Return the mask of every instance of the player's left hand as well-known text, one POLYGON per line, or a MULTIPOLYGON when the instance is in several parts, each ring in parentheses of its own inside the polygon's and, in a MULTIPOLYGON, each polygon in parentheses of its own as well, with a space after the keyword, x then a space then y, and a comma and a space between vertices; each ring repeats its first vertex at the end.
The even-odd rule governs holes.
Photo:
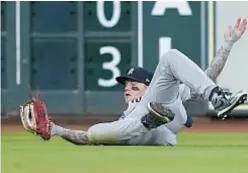
MULTIPOLYGON (((27 101, 27 102, 20 106, 19 113, 22 123, 23 126, 27 131, 37 135, 40 133, 41 127, 41 119, 44 119, 49 116, 47 114, 47 109, 45 103, 40 100, 36 98, 31 98, 31 99, 27 101)), ((42 122, 44 125, 43 121, 46 122, 43 120, 42 122)))
POLYGON ((33 98, 27 101, 27 102, 20 106, 19 113, 23 126, 27 131, 35 134, 37 129, 36 121, 35 120, 35 116, 34 103, 36 103, 36 99, 33 99, 33 98))
POLYGON ((246 30, 247 26, 247 19, 245 19, 241 20, 240 16, 236 21, 236 25, 235 23, 234 27, 230 26, 227 28, 227 30, 224 35, 225 42, 230 46, 231 46, 240 39, 246 30))

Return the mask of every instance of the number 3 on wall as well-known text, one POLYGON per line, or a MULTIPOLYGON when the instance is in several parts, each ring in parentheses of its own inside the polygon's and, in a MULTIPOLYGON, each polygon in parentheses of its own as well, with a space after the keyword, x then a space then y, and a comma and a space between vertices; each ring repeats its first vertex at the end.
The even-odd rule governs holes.
POLYGON ((118 67, 116 66, 120 63, 121 59, 121 55, 118 49, 114 47, 110 46, 103 46, 105 47, 101 47, 99 51, 100 53, 100 55, 107 54, 111 54, 112 56, 112 60, 108 62, 104 62, 102 66, 102 68, 108 70, 112 72, 112 77, 109 79, 104 79, 102 78, 98 79, 98 85, 102 87, 112 87, 116 85, 117 83, 115 79, 116 77, 120 76, 120 71, 118 67))

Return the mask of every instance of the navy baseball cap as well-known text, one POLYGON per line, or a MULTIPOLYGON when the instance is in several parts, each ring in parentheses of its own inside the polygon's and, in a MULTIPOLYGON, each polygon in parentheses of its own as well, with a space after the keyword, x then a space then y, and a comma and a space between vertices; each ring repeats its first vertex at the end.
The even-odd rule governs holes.
POLYGON ((139 82, 143 83, 147 85, 149 85, 152 79, 153 75, 154 74, 150 72, 143 68, 139 67, 135 67, 130 69, 129 69, 126 75, 123 75, 116 78, 117 82, 124 85, 126 80, 130 80, 139 82))

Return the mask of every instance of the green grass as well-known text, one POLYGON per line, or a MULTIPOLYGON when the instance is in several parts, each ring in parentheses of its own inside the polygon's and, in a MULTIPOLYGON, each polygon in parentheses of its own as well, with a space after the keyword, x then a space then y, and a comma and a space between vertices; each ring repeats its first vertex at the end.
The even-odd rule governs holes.
POLYGON ((118 147, 108 146, 75 146, 57 137, 49 141, 43 141, 29 133, 2 133, 2 173, 101 173, 99 172, 108 173, 248 173, 248 134, 232 134, 184 133, 180 134, 178 140, 179 144, 175 147, 136 147, 132 146, 126 147, 122 146, 118 147))

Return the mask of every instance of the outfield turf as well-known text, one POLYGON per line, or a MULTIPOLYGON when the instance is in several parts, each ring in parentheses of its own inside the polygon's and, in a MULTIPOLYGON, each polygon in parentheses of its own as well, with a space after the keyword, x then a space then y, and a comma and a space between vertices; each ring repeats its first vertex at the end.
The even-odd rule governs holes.
POLYGON ((27 133, 7 133, 5 131, 2 135, 2 173, 102 173, 190 173, 248 173, 248 134, 235 134, 183 133, 179 135, 178 142, 179 144, 175 147, 156 147, 128 146, 130 147, 122 146, 75 146, 57 137, 54 138, 50 141, 42 141, 39 138, 27 133))

